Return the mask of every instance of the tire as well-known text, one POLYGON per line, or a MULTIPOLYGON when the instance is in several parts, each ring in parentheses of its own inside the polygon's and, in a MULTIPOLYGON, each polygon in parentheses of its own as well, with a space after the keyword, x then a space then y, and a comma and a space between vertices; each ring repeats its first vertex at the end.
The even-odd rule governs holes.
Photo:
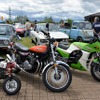
POLYGON ((54 92, 61 92, 65 90, 70 86, 72 79, 72 75, 70 71, 69 67, 63 64, 59 64, 59 66, 57 66, 59 75, 60 76, 56 77, 55 70, 53 66, 51 65, 47 67, 42 75, 44 85, 50 90, 54 92), (57 86, 60 84, 61 84, 64 83, 62 86, 57 86), (49 73, 50 69, 52 71, 53 72, 49 73), (62 67, 64 70, 64 71, 62 71, 62 67), (65 76, 64 78, 64 73, 65 71, 65 76), (47 79, 49 78, 52 80, 47 79))
POLYGON ((99 81, 100 83, 100 65, 96 64, 98 63, 92 62, 91 65, 91 74, 95 80, 99 81))
POLYGON ((8 94, 8 95, 14 95, 19 92, 20 89, 21 89, 21 81, 16 77, 15 76, 12 76, 12 77, 8 77, 4 80, 4 82, 3 82, 3 89, 6 94, 8 94), (15 85, 13 86, 14 88, 13 88, 14 90, 10 90, 12 87, 11 88, 9 87, 10 85, 15 85), (13 82, 13 84, 10 83, 13 82), (14 87, 16 85, 16 87, 14 87), (10 89, 9 88, 10 88, 10 89), (14 89, 15 88, 15 89, 14 89))
POLYGON ((82 37, 78 36, 80 37, 77 37, 77 42, 83 42, 83 41, 82 37))

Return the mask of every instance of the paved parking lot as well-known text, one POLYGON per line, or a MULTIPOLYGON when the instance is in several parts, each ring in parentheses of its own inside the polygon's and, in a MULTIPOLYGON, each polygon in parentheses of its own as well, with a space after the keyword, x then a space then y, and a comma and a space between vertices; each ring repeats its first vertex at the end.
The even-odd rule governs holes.
POLYGON ((13 96, 9 96, 4 93, 1 86, 2 84, 1 82, 0 85, 0 100, 100 100, 100 83, 94 80, 91 75, 87 72, 83 72, 75 70, 75 71, 72 70, 73 75, 73 79, 71 84, 69 88, 65 91, 60 93, 55 93, 50 91, 46 88, 42 82, 42 80, 38 75, 34 76, 34 77, 21 72, 22 73, 19 73, 18 77, 21 79, 22 83, 22 87, 19 93, 13 96))

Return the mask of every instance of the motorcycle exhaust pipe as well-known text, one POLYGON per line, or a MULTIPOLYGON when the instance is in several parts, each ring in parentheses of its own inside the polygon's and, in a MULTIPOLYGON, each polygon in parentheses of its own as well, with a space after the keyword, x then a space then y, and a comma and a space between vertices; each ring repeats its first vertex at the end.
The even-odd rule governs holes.
POLYGON ((27 72, 17 64, 16 63, 16 67, 20 69, 21 71, 25 72, 25 73, 33 76, 33 75, 27 72))

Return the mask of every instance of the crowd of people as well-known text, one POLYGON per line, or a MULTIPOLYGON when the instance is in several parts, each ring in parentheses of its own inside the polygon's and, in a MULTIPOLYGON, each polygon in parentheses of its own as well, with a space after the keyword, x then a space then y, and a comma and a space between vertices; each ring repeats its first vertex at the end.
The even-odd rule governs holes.
MULTIPOLYGON (((94 35, 94 37, 98 37, 96 36, 100 35, 100 19, 97 17, 95 17, 94 20, 93 24, 92 22, 92 27, 94 35)), ((24 37, 29 36, 30 38, 30 30, 32 29, 36 30, 36 26, 37 22, 35 19, 34 23, 31 23, 27 18, 25 25, 26 33, 25 31, 24 37)), ((64 21, 62 21, 61 20, 60 27, 64 27, 64 21)), ((9 21, 7 19, 6 23, 9 24, 9 21)))

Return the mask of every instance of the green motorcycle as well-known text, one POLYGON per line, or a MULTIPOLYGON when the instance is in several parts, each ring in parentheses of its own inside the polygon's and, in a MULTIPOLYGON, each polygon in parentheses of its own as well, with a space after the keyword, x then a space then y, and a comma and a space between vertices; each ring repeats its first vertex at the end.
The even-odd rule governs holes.
POLYGON ((98 38, 94 38, 91 42, 91 43, 75 42, 74 42, 68 47, 65 46, 61 44, 55 45, 57 46, 56 48, 57 54, 56 52, 57 59, 61 59, 63 60, 73 68, 76 69, 85 71, 86 70, 90 72, 94 79, 97 79, 95 80, 100 81, 100 63, 99 56, 96 55, 99 55, 100 49, 100 39, 98 38))

